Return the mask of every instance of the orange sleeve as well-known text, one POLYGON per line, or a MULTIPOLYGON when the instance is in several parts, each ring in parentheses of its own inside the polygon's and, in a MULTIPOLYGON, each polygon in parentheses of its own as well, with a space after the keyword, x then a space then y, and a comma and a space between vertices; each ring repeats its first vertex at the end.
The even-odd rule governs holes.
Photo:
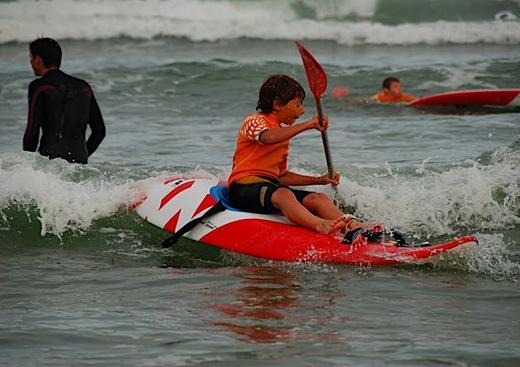
POLYGON ((240 132, 243 136, 251 140, 258 142, 262 144, 260 140, 260 135, 265 131, 269 129, 268 125, 263 117, 258 115, 251 115, 246 117, 241 127, 240 132))

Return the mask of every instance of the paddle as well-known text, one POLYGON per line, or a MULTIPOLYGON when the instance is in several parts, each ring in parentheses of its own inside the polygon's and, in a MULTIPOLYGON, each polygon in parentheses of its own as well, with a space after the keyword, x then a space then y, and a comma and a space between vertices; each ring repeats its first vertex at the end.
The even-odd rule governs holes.
MULTIPOLYGON (((320 125, 323 123, 323 113, 321 99, 327 87, 327 77, 325 72, 320 64, 312 54, 305 48, 301 42, 295 41, 297 47, 302 59, 308 82, 311 91, 314 97, 316 105, 318 117, 320 125)), ((333 165, 327 131, 322 131, 321 134, 323 146, 324 148, 329 177, 334 178, 335 174, 335 170, 333 165)), ((334 187, 335 191, 334 202, 341 208, 345 208, 345 203, 338 193, 337 187, 334 187)))

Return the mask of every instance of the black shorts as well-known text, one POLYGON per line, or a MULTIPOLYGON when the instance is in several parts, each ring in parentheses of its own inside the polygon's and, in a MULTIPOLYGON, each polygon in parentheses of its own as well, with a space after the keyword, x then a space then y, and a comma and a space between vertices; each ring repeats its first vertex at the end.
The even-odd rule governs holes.
POLYGON ((279 210, 272 205, 271 198, 273 193, 279 188, 283 187, 288 189, 293 192, 299 202, 303 203, 304 198, 313 192, 294 189, 275 181, 267 181, 248 184, 241 184, 234 182, 229 186, 229 194, 232 205, 238 209, 243 211, 264 214, 279 213, 279 210))

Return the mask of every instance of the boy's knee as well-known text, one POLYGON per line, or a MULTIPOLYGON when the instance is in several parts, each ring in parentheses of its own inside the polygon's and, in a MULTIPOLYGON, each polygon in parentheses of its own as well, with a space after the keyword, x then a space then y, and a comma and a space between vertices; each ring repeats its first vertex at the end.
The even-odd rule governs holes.
POLYGON ((304 198, 304 204, 312 207, 321 205, 326 204, 331 200, 329 198, 326 194, 322 193, 311 193, 304 198))

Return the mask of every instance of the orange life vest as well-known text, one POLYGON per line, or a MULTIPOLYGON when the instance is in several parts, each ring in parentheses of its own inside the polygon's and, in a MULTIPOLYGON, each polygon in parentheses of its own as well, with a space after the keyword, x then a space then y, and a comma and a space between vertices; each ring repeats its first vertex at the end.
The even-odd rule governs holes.
POLYGON ((414 96, 402 93, 401 95, 397 97, 393 96, 385 91, 383 91, 375 95, 378 102, 383 103, 395 103, 410 102, 416 99, 416 97, 414 96))

